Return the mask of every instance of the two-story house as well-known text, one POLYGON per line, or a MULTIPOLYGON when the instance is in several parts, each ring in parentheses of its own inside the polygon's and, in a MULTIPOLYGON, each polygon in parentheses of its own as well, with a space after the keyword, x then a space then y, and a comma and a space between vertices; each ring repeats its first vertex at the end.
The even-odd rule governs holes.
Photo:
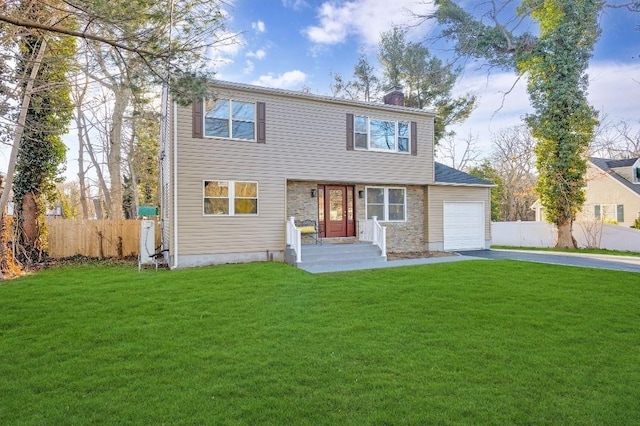
MULTIPOLYGON (((611 159, 590 157, 587 162, 587 169, 585 177, 585 201, 581 210, 577 216, 577 220, 598 221, 626 226, 633 226, 636 219, 640 218, 640 158, 618 159, 611 159)), ((535 211, 536 221, 544 221, 544 210, 538 200, 532 207, 535 211)))
POLYGON ((640 215, 640 158, 616 159, 618 160, 589 157, 585 190, 586 198, 582 214, 588 217, 616 223, 625 226, 631 226, 640 215))
POLYGON ((356 241, 363 238, 364 226, 376 216, 378 224, 386 229, 386 252, 459 250, 489 248, 490 237, 490 183, 434 162, 434 112, 404 107, 401 92, 390 93, 384 100, 399 105, 370 103, 220 81, 214 81, 213 88, 217 99, 195 102, 190 108, 172 104, 168 135, 162 146, 162 186, 161 222, 163 245, 171 268, 208 264, 285 259, 290 218, 312 220, 317 222, 320 241, 356 241))

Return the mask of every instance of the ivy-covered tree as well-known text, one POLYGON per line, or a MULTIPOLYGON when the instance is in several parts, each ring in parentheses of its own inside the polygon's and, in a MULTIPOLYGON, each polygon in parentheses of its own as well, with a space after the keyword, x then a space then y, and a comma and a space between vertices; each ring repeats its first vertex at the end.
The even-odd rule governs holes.
MULTIPOLYGON (((72 104, 70 98, 70 86, 66 75, 72 66, 75 49, 75 39, 67 36, 52 36, 30 32, 23 36, 20 42, 22 55, 19 59, 18 66, 26 74, 30 74, 36 65, 38 69, 33 86, 33 93, 26 112, 24 130, 20 141, 13 185, 15 212, 14 217, 14 242, 19 262, 31 263, 41 260, 46 254, 46 234, 44 230, 44 218, 48 202, 54 200, 56 195, 55 182, 65 158, 66 148, 60 136, 67 132, 72 112, 72 104), (47 43, 41 63, 35 64, 32 59, 42 46, 47 43)), ((23 15, 35 20, 49 20, 53 10, 40 7, 37 2, 24 1, 23 15)))
POLYGON ((492 8, 478 20, 451 0, 438 0, 434 16, 443 27, 443 36, 454 41, 457 52, 466 56, 485 60, 490 65, 512 70, 519 76, 528 76, 527 88, 534 111, 526 120, 532 134, 536 139, 536 151, 539 180, 536 188, 549 219, 556 224, 558 231, 557 247, 576 247, 576 242, 572 235, 572 226, 576 213, 584 203, 583 178, 586 167, 585 152, 597 123, 595 111, 588 104, 586 97, 588 82, 586 71, 595 43, 600 33, 598 17, 604 5, 602 1, 568 0, 524 0, 516 10, 517 16, 509 21, 512 26, 501 22, 504 3, 490 2, 492 8), (538 22, 539 34, 519 30, 519 26, 526 18, 538 22))

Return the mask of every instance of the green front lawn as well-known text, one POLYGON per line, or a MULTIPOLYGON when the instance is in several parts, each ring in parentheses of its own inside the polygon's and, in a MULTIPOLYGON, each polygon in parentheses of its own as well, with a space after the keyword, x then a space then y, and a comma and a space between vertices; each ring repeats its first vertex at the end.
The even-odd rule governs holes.
POLYGON ((302 425, 433 424, 570 424, 627 425, 640 423, 640 274, 507 261, 472 261, 368 271, 314 275, 277 263, 223 266, 177 271, 143 271, 140 275, 135 267, 91 266, 62 267, 0 284, 0 425, 131 424, 302 425))
POLYGON ((640 257, 640 253, 631 251, 612 250, 593 248, 566 248, 544 247, 526 247, 512 246, 492 245, 491 248, 494 249, 520 250, 535 251, 558 252, 567 253, 590 254, 597 254, 621 256, 640 257))

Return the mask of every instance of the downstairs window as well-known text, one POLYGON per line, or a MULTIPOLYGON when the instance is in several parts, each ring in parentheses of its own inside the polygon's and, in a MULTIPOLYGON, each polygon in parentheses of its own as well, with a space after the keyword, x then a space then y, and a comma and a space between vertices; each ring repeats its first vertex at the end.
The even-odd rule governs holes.
POLYGON ((258 215, 258 183, 249 181, 210 180, 212 181, 203 181, 203 215, 229 216, 258 215))

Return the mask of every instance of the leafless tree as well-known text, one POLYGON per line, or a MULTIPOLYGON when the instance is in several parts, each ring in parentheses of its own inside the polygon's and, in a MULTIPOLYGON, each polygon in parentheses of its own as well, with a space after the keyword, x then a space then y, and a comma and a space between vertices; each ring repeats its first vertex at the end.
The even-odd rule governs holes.
POLYGON ((492 139, 493 147, 490 161, 501 179, 502 183, 500 214, 502 220, 508 221, 521 220, 530 220, 534 214, 530 208, 537 198, 533 190, 537 178, 536 173, 534 147, 535 142, 525 125, 505 129, 495 134, 492 139))
POLYGON ((447 165, 459 170, 466 170, 473 165, 477 163, 481 156, 481 153, 478 147, 478 137, 469 132, 464 138, 457 138, 456 135, 448 135, 438 144, 436 153, 437 159, 447 165))
POLYGON ((619 159, 640 157, 640 121, 636 123, 626 120, 621 120, 615 121, 605 114, 603 114, 589 149, 589 155, 604 158, 619 159))

